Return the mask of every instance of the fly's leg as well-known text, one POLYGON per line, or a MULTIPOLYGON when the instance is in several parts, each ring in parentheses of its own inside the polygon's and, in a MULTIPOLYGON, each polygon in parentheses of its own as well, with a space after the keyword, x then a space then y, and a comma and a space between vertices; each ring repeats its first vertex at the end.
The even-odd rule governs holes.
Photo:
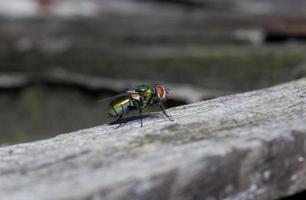
POLYGON ((124 115, 120 115, 117 119, 117 120, 112 123, 116 124, 119 123, 119 125, 114 129, 117 129, 121 127, 122 123, 121 124, 121 120, 123 116, 124 115))
POLYGON ((139 116, 141 123, 141 127, 143 127, 143 117, 142 113, 143 103, 143 99, 141 96, 139 100, 137 100, 133 99, 133 105, 139 112, 139 116))
POLYGON ((143 127, 143 121, 142 110, 143 109, 139 108, 139 114, 141 122, 141 127, 143 127))
POLYGON ((142 114, 143 102, 143 97, 140 98, 139 107, 139 114, 141 122, 141 127, 143 127, 143 118, 142 114))
POLYGON ((113 122, 116 123, 120 122, 123 116, 124 115, 120 115, 116 120, 116 121, 113 122))
POLYGON ((117 129, 121 127, 122 125, 121 120, 123 117, 124 111, 123 106, 121 106, 122 112, 121 116, 120 114, 119 116, 115 122, 112 123, 116 123, 114 124, 119 123, 119 126, 115 128, 117 129))
POLYGON ((171 121, 175 121, 170 117, 172 116, 168 115, 166 111, 163 103, 161 103, 160 106, 160 108, 165 116, 171 121))
POLYGON ((135 101, 135 104, 139 112, 139 115, 141 123, 141 127, 143 127, 143 123, 142 108, 142 99, 139 101, 135 101))

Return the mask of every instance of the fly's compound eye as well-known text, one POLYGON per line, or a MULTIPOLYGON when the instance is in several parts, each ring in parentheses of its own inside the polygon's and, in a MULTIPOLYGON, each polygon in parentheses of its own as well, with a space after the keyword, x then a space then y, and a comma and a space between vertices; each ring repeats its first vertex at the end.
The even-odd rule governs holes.
POLYGON ((166 97, 166 91, 164 87, 159 85, 156 86, 156 91, 158 95, 159 98, 161 99, 165 99, 166 97))

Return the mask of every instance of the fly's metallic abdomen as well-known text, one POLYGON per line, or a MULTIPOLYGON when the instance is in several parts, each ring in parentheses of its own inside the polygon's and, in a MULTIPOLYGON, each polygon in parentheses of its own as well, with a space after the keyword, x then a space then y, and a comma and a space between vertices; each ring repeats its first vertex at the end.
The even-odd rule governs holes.
POLYGON ((131 99, 130 99, 129 95, 123 95, 125 96, 121 96, 113 100, 110 104, 108 108, 108 114, 112 117, 118 117, 124 115, 129 112, 130 109, 132 105, 131 99))

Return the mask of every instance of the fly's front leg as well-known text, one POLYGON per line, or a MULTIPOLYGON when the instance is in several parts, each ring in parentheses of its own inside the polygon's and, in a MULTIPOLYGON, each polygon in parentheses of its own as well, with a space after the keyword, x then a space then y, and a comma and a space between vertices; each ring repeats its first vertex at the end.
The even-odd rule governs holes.
POLYGON ((168 115, 166 111, 163 103, 161 103, 160 106, 160 108, 165 116, 171 121, 175 121, 170 117, 172 116, 168 115))

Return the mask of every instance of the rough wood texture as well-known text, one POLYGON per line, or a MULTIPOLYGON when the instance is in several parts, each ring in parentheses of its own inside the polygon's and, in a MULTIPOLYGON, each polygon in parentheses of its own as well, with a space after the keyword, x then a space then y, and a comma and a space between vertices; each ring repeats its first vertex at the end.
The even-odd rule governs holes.
POLYGON ((31 143, 8 146, 0 148, 0 199, 35 199, 39 200, 48 199, 157 199, 185 200, 192 199, 209 199, 246 200, 250 199, 269 200, 288 195, 306 188, 305 164, 306 114, 306 78, 297 81, 262 90, 218 98, 213 100, 201 102, 167 110, 175 118, 174 122, 168 121, 159 113, 154 113, 144 119, 144 128, 140 127, 139 120, 132 118, 121 128, 115 130, 116 125, 105 125, 58 136, 51 139, 31 143))

